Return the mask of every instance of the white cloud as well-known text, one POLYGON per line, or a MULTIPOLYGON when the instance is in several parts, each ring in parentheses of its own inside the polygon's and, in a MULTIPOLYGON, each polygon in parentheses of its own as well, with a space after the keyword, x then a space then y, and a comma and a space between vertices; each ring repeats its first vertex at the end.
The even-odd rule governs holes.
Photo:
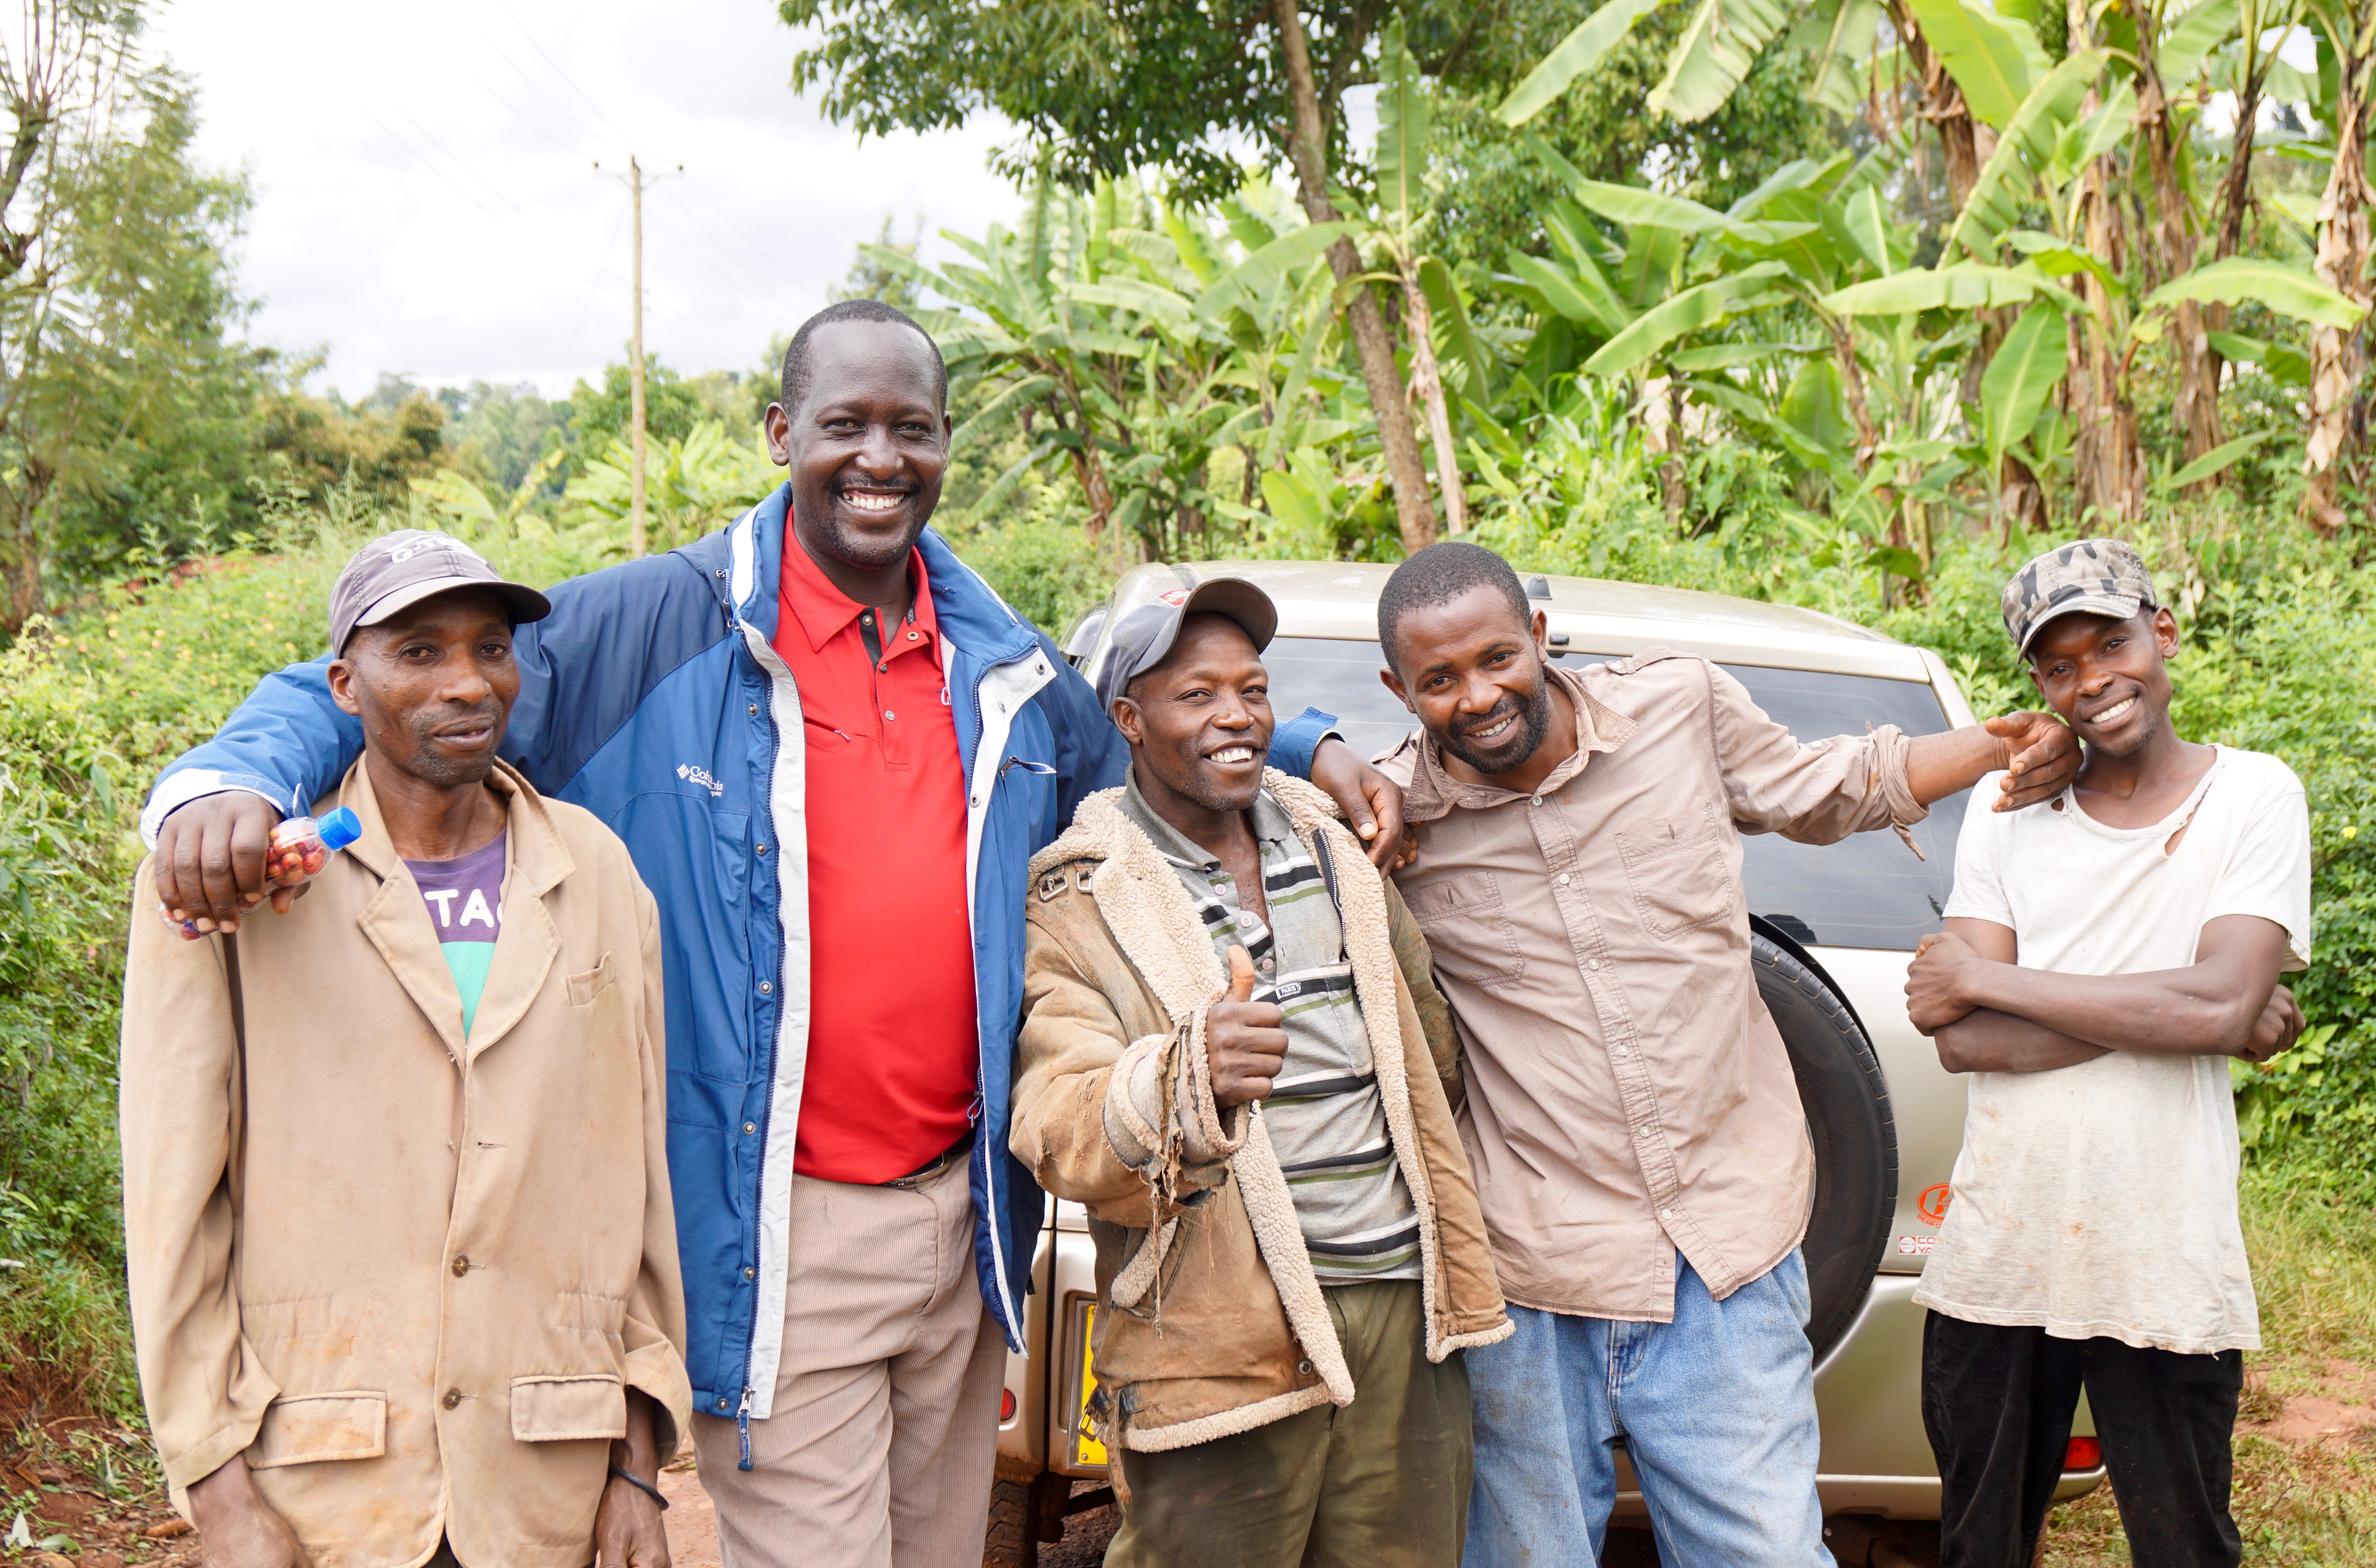
POLYGON ((767 0, 681 0, 666 6, 603 0, 425 0, 400 8, 268 0, 180 0, 158 12, 149 42, 201 89, 201 159, 251 169, 258 199, 240 267, 244 289, 265 301, 251 335, 292 350, 327 349, 323 381, 358 397, 386 370, 434 384, 527 380, 553 394, 624 352, 629 303, 628 193, 591 166, 622 170, 633 151, 649 174, 685 170, 646 194, 647 346, 680 369, 755 367, 770 342, 814 311, 885 217, 971 233, 1016 215, 1017 196, 984 165, 1006 127, 987 120, 953 133, 866 141, 830 125, 787 84, 796 40, 767 0))

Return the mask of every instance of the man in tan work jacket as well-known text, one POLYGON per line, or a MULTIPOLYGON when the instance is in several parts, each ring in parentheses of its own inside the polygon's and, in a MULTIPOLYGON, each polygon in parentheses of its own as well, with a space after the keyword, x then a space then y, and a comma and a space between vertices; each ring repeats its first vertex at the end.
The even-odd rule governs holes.
POLYGON ((407 531, 366 544, 333 589, 331 693, 365 729, 366 751, 330 802, 356 813, 362 832, 278 918, 245 921, 236 935, 188 940, 159 922, 152 865, 139 870, 126 985, 121 1086, 128 1265, 139 1372, 167 1479, 215 1564, 245 1568, 666 1568, 656 1475, 688 1416, 683 1304, 665 1162, 657 912, 618 839, 588 812, 542 798, 494 755, 518 683, 511 631, 546 605, 445 536, 407 531))
POLYGON ((1467 1568, 1585 1568, 1597 1563, 1615 1491, 1614 1444, 1623 1441, 1668 1562, 1807 1567, 1828 1562, 1815 1484, 1819 1443, 1800 1244, 1811 1195, 1813 1160, 1788 1055, 1755 987, 1740 877, 1742 832, 1774 832, 1810 844, 1921 821, 1929 803, 2010 768, 2000 810, 2051 797, 2076 769, 2077 743, 2050 715, 2017 714, 1951 733, 1907 737, 1893 727, 1802 746, 1713 663, 1657 648, 1574 672, 1546 663, 1545 627, 1505 561, 1474 545, 1446 541, 1418 552, 1395 571, 1378 604, 1385 683, 1420 719, 1422 730, 1380 766, 1401 784, 1419 853, 1396 881, 1425 933, 1462 1039, 1467 1092, 1460 1120, 1515 1335, 1470 1356, 1478 1433, 1467 1568))

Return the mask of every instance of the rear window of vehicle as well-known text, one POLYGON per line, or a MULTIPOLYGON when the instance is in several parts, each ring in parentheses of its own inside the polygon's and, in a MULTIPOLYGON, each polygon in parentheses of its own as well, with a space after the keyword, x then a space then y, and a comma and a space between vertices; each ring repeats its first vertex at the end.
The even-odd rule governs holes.
MULTIPOLYGON (((1927 859, 1919 861, 1888 830, 1859 834, 1830 846, 1801 845, 1769 834, 1745 835, 1744 877, 1751 909, 1803 944, 1910 951, 1923 933, 1937 930, 1953 881, 1954 847, 1969 796, 1967 790, 1939 802, 1911 833, 1927 859)), ((1348 742, 1369 756, 1389 750, 1416 727, 1416 721, 1377 679, 1383 662, 1375 641, 1284 636, 1274 640, 1264 659, 1271 677, 1273 708, 1283 719, 1309 705, 1336 716, 1348 742)), ((1937 695, 1928 683, 1865 676, 1726 664, 1764 711, 1804 743, 1893 723, 1908 735, 1938 732, 1950 727, 1937 695)), ((1598 654, 1557 653, 1554 659, 1571 669, 1605 659, 1598 654)))

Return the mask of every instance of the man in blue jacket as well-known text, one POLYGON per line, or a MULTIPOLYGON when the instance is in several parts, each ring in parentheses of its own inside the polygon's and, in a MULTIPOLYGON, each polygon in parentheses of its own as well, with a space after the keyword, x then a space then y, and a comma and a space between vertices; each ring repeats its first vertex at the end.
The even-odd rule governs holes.
MULTIPOLYGON (((819 313, 793 339, 766 434, 790 482, 719 535, 553 587, 551 615, 517 636, 522 686, 502 752, 543 792, 590 808, 624 838, 660 908, 667 1004, 669 1153, 685 1286, 696 1443, 729 1564, 962 1568, 979 1561, 992 1471, 1003 1348, 1016 1345, 1041 1195, 1005 1151, 1028 865, 1088 793, 1123 781, 1129 754, 1085 682, 928 529, 947 459, 946 371, 928 335, 890 306, 854 300, 819 313)), ((167 908, 227 929, 261 901, 264 842, 278 814, 332 788, 362 745, 355 722, 332 705, 319 660, 269 676, 217 735, 168 769, 144 814, 167 908)), ((1400 837, 1399 795, 1308 713, 1274 739, 1274 759, 1326 787, 1383 858, 1400 837)))

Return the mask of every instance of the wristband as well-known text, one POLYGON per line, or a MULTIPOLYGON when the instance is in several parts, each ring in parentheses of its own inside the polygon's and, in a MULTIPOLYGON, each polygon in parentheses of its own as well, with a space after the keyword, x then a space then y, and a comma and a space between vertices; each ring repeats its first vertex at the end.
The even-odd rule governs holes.
POLYGON ((664 1513, 671 1507, 670 1503, 656 1487, 614 1464, 608 1468, 611 1477, 624 1481, 650 1497, 664 1513))

